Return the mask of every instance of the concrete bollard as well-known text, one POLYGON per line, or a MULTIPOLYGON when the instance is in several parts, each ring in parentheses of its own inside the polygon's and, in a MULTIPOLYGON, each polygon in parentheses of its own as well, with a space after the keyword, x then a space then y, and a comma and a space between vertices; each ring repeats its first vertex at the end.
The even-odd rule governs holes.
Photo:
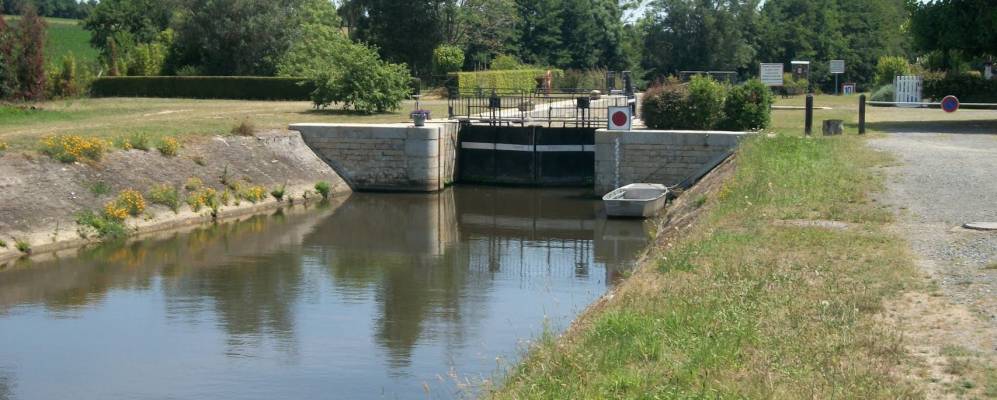
POLYGON ((862 94, 859 98, 859 113, 858 132, 861 136, 866 133, 866 128, 865 124, 866 120, 866 95, 862 94))
POLYGON ((813 116, 814 98, 812 94, 808 94, 806 97, 805 118, 805 135, 809 137, 812 133, 813 121, 813 116))

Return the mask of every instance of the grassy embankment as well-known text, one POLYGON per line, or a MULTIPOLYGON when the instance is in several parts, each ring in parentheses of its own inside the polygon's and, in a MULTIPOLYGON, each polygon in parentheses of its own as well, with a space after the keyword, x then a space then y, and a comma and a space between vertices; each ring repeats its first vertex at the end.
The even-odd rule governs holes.
MULTIPOLYGON (((802 111, 776 111, 772 117, 777 138, 758 136, 748 140, 738 153, 736 174, 713 197, 692 200, 706 208, 698 221, 667 246, 652 249, 644 266, 620 287, 613 298, 582 317, 564 337, 544 335, 498 390, 489 394, 495 398, 591 399, 600 398, 884 398, 922 398, 919 386, 903 377, 919 363, 906 349, 904 331, 877 318, 885 302, 907 291, 930 290, 930 285, 919 276, 905 242, 887 230, 894 215, 872 201, 869 194, 882 189, 882 178, 874 169, 891 161, 888 156, 870 150, 859 136, 802 139, 802 111), (844 221, 847 229, 783 223, 784 221, 844 221)), ((980 365, 965 372, 967 382, 982 387, 983 393, 997 393, 997 372, 980 365)), ((853 123, 857 117, 845 104, 858 98, 824 98, 839 103, 834 110, 818 111, 814 121, 837 117, 853 123)), ((782 105, 799 100, 779 100, 782 105)))

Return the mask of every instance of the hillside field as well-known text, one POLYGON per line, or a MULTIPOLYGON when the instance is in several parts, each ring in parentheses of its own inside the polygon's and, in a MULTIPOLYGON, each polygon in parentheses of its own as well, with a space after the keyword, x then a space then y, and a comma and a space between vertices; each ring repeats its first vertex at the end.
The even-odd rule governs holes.
MULTIPOLYGON (((99 57, 98 51, 90 46, 90 33, 80 25, 81 21, 77 20, 56 18, 45 18, 48 25, 45 54, 47 65, 57 65, 65 54, 71 53, 75 56, 79 64, 88 64, 96 61, 99 57)), ((17 25, 18 16, 4 16, 10 26, 17 25)))

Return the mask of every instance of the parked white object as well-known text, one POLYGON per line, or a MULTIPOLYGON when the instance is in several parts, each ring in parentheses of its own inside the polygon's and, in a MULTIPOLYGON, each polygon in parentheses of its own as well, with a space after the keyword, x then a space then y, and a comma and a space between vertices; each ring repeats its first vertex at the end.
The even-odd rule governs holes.
POLYGON ((669 191, 665 185, 657 184, 636 183, 619 188, 602 197, 609 217, 622 217, 645 218, 656 215, 665 205, 669 191))
POLYGON ((920 107, 923 97, 922 95, 923 83, 921 76, 897 76, 894 81, 895 93, 895 101, 898 107, 920 107))

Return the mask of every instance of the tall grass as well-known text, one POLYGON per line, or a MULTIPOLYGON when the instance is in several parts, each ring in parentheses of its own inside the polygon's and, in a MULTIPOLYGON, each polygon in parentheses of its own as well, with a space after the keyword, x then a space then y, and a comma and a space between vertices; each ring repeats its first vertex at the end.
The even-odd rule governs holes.
POLYGON ((867 195, 880 186, 880 178, 869 174, 869 167, 885 161, 853 137, 815 140, 781 136, 776 138, 754 137, 739 150, 737 175, 707 200, 703 217, 674 246, 654 252, 650 263, 625 282, 608 305, 585 318, 575 331, 558 341, 541 341, 492 398, 757 398, 774 399, 821 398, 907 398, 921 395, 911 386, 890 372, 892 367, 907 360, 900 333, 873 321, 884 299, 916 284, 903 243, 883 230, 890 214, 870 204, 867 195), (849 230, 786 226, 772 223, 785 218, 832 219, 853 223, 849 230))

